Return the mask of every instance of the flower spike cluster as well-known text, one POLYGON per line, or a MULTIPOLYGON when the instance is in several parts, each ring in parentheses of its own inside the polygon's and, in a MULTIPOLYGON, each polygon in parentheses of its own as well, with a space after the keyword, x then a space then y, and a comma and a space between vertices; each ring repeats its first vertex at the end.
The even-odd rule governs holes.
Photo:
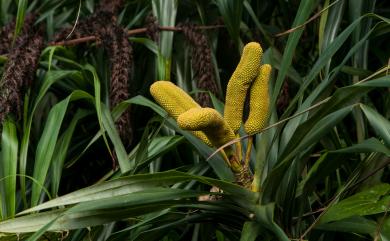
POLYGON ((263 51, 259 43, 251 42, 244 47, 243 53, 240 61, 230 79, 227 88, 224 115, 226 121, 234 131, 236 134, 242 124, 244 103, 249 89, 250 95, 250 109, 249 116, 244 126, 247 134, 252 135, 260 131, 266 123, 268 117, 269 107, 269 101, 268 84, 271 71, 271 66, 267 64, 261 65, 260 64, 263 51))
POLYGON ((250 86, 253 79, 258 75, 262 53, 262 49, 259 43, 251 42, 244 47, 242 56, 240 61, 232 75, 228 83, 226 95, 225 108, 224 113, 224 117, 226 121, 234 131, 236 134, 239 129, 241 125, 242 121, 243 111, 246 94, 250 86))
MULTIPOLYGON (((268 87, 271 71, 271 66, 267 64, 261 65, 262 49, 259 43, 251 42, 244 47, 243 53, 241 59, 228 84, 226 96, 224 117, 214 109, 210 108, 203 108, 197 103, 184 91, 169 81, 156 81, 150 88, 150 92, 154 98, 168 113, 172 117, 177 121, 179 127, 184 130, 188 130, 208 145, 218 148, 235 139, 243 121, 243 114, 244 104, 248 91, 250 94, 250 110, 249 115, 244 124, 244 128, 247 134, 252 135, 258 133, 265 125, 267 121, 269 113, 269 98, 268 87)), ((249 168, 249 162, 250 150, 252 143, 251 136, 248 142, 246 159, 242 161, 241 146, 239 142, 224 148, 223 155, 227 163, 235 175, 237 183, 258 192, 257 188, 251 187, 253 176, 249 168)))
MULTIPOLYGON (((210 108, 203 108, 192 99, 185 91, 168 81, 158 81, 150 86, 150 92, 153 97, 159 104, 162 107, 168 112, 168 114, 176 120, 180 128, 189 131, 209 146, 219 147, 236 138, 233 131, 225 121, 223 117, 215 110, 210 108)), ((226 162, 230 167, 229 157, 233 155, 234 151, 232 147, 227 147, 223 154, 226 162)))
POLYGON ((265 64, 259 67, 258 75, 251 87, 250 92, 250 108, 249 115, 244 125, 245 130, 247 134, 252 135, 258 133, 265 125, 268 118, 269 112, 269 91, 268 84, 271 72, 271 67, 269 64, 265 64))
POLYGON ((177 120, 179 127, 185 130, 190 130, 194 131, 196 130, 204 132, 214 147, 219 147, 236 138, 232 130, 228 125, 223 118, 215 109, 209 108, 192 108, 179 116, 177 120))
MULTIPOLYGON (((176 120, 181 114, 193 108, 201 108, 186 92, 169 81, 158 81, 151 85, 150 89, 150 93, 159 104, 162 107, 168 112, 168 114, 176 120)), ((191 133, 208 145, 212 146, 211 142, 209 141, 207 137, 203 132, 199 131, 194 131, 191 133)))

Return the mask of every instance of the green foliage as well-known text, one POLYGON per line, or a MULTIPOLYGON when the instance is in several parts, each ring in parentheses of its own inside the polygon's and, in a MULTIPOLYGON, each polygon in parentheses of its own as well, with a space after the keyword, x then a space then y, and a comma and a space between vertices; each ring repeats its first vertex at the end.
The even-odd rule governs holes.
POLYGON ((12 121, 6 120, 3 124, 3 129, 1 141, 2 145, 1 154, 1 162, 2 171, 1 175, 2 179, 1 197, 2 211, 2 218, 12 217, 15 215, 16 197, 16 179, 17 167, 18 145, 18 139, 16 133, 16 126, 12 121))
POLYGON ((369 188, 370 189, 358 193, 347 198, 334 205, 326 211, 326 213, 320 218, 320 223, 325 223, 345 219, 354 216, 363 216, 386 212, 389 208, 388 206, 390 202, 390 196, 388 195, 390 191, 390 184, 380 184, 369 188))
MULTIPOLYGON (((24 17, 36 12, 35 26, 41 26, 46 45, 40 56, 38 69, 34 71, 32 85, 22 90, 20 113, 15 110, 7 115, 0 127, 0 240, 185 240, 314 240, 390 240, 390 160, 389 34, 390 30, 389 8, 384 1, 352 0, 253 1, 249 0, 181 1, 173 0, 125 1, 115 19, 120 26, 129 29, 141 29, 139 33, 128 37, 132 47, 133 66, 128 85, 131 96, 113 107, 110 98, 114 53, 104 46, 105 39, 80 43, 73 46, 53 46, 54 37, 65 27, 70 39, 76 38, 83 20, 96 13, 100 3, 96 0, 32 1, 1 0, 0 5, 0 26, 15 21, 7 35, 0 31, 0 45, 10 37, 15 44, 23 31, 24 17), (263 62, 273 67, 270 84, 271 112, 267 127, 254 136, 250 163, 259 192, 253 192, 233 183, 235 177, 220 155, 188 132, 181 130, 173 119, 150 98, 149 87, 155 80, 171 80, 194 97, 203 90, 196 87, 203 75, 192 69, 193 54, 204 53, 204 49, 195 49, 180 31, 158 31, 159 39, 156 43, 142 28, 147 27, 148 14, 154 15, 159 26, 172 27, 187 21, 203 25, 220 24, 223 20, 224 27, 204 30, 210 48, 215 80, 221 92, 210 95, 215 109, 222 112, 227 82, 239 60, 241 50, 246 42, 259 41, 264 49, 263 62), (118 122, 130 110, 134 137, 132 143, 123 141, 118 122)), ((0 51, 0 75, 4 73, 13 50, 0 51)), ((0 79, 0 98, 8 93, 5 78, 0 79)), ((247 138, 241 138, 243 150, 249 145, 247 138)))

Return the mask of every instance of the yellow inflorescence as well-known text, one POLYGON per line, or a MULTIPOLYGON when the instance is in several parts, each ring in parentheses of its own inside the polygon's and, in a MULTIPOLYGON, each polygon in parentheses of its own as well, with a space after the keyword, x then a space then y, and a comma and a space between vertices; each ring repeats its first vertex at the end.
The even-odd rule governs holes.
POLYGON ((269 94, 268 89, 271 70, 271 66, 268 64, 264 64, 259 68, 258 75, 251 87, 250 92, 250 110, 248 118, 245 123, 244 126, 246 133, 250 135, 254 134, 260 131, 265 125, 268 118, 269 112, 269 94))
POLYGON ((203 131, 191 131, 191 133, 199 139, 203 141, 206 144, 211 147, 213 146, 213 145, 206 135, 203 131))
POLYGON ((161 107, 162 107, 167 111, 169 115, 176 119, 179 115, 192 108, 200 108, 200 105, 195 102, 187 93, 180 88, 169 81, 157 81, 151 85, 150 90, 151 94, 161 107))
MULTIPOLYGON (((255 42, 251 42, 244 47, 241 59, 230 79, 227 88, 224 114, 223 118, 215 109, 209 108, 203 108, 192 99, 185 91, 168 81, 157 81, 150 88, 150 92, 158 104, 166 110, 170 116, 174 118, 181 129, 189 131, 198 138, 210 146, 218 148, 234 140, 239 137, 238 131, 242 123, 244 103, 249 89, 250 93, 250 109, 248 118, 244 124, 245 131, 250 135, 256 134, 263 129, 266 124, 268 118, 270 101, 269 92, 269 82, 271 71, 271 66, 267 64, 260 66, 262 51, 261 45, 255 42)), ((223 157, 235 175, 237 183, 247 188, 251 188, 253 177, 249 167, 253 137, 250 137, 248 141, 247 150, 244 161, 242 158, 242 151, 240 142, 224 147, 221 153, 223 157)), ((251 190, 258 191, 258 187, 253 186, 251 190)))
MULTIPOLYGON (((166 110, 170 116, 177 120, 178 116, 192 108, 201 108, 187 93, 180 88, 169 81, 157 81, 151 85, 150 90, 151 94, 158 104, 166 110)), ((198 131, 194 131, 191 133, 208 145, 211 146, 211 142, 207 138, 204 132, 198 131)))
POLYGON ((260 61, 262 54, 262 50, 261 45, 255 42, 252 42, 247 44, 244 48, 242 56, 240 61, 236 69, 230 79, 227 88, 226 99, 225 104, 224 117, 229 126, 233 129, 234 132, 237 132, 241 126, 245 97, 251 82, 258 74, 258 70, 260 65, 260 61))
POLYGON ((214 109, 210 108, 192 108, 179 116, 177 120, 179 127, 185 130, 198 131, 203 131, 214 147, 219 147, 236 138, 232 130, 224 120, 222 116, 214 109))

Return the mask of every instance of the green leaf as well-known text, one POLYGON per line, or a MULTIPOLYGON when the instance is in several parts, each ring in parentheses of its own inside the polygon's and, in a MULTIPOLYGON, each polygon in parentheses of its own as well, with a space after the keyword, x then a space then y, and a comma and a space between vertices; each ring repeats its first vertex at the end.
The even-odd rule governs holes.
POLYGON ((217 6, 227 28, 231 37, 235 42, 239 48, 240 50, 243 46, 243 45, 240 38, 240 27, 243 5, 243 0, 218 0, 214 2, 217 6))
POLYGON ((321 223, 326 223, 343 219, 355 216, 363 216, 381 213, 385 212, 389 209, 390 197, 390 184, 384 183, 371 187, 369 189, 362 191, 343 200, 330 207, 321 218, 319 222, 321 223))
POLYGON ((37 110, 38 106, 49 89, 55 82, 67 77, 71 76, 78 72, 76 71, 63 70, 53 71, 54 70, 47 72, 44 78, 41 86, 39 90, 37 95, 32 104, 32 109, 30 113, 24 118, 26 121, 23 126, 23 134, 21 142, 20 150, 19 165, 20 183, 22 196, 24 202, 26 207, 27 204, 25 195, 26 191, 26 185, 25 178, 27 162, 28 153, 30 141, 31 129, 32 124, 34 115, 36 110, 37 110))
POLYGON ((253 222, 248 222, 245 222, 242 230, 241 235, 240 241, 255 241, 258 235, 261 230, 261 226, 259 223, 253 222))
MULTIPOLYGON (((340 25, 343 18, 344 9, 345 1, 340 1, 337 3, 329 9, 325 11, 325 13, 321 15, 321 24, 326 21, 325 26, 323 26, 323 33, 322 37, 320 31, 319 42, 320 52, 324 51, 325 50, 331 45, 335 38, 339 30, 340 25)), ((324 72, 326 77, 329 73, 329 71, 331 60, 333 59, 329 59, 324 72)), ((320 29, 322 29, 321 27, 320 25, 320 29)), ((327 3, 329 2, 328 0, 327 3)), ((323 6, 326 7, 328 6, 323 6)))
POLYGON ((360 106, 368 120, 371 125, 379 136, 382 137, 387 147, 390 148, 390 121, 385 118, 376 111, 370 107, 366 105, 361 104, 360 106))
POLYGON ((178 201, 166 201, 181 198, 197 197, 203 193, 195 191, 164 189, 151 189, 148 191, 144 191, 133 194, 128 194, 103 200, 89 201, 76 206, 72 208, 33 214, 1 222, 0 225, 0 232, 11 233, 39 232, 39 234, 43 234, 43 231, 51 231, 77 229, 89 227, 138 216, 139 215, 162 210, 170 207, 181 202, 178 201))
POLYGON ((140 148, 139 150, 140 145, 138 144, 133 150, 130 154, 130 162, 133 163, 133 162, 137 163, 137 169, 140 169, 144 167, 152 161, 159 157, 160 157, 165 153, 173 149, 182 142, 184 138, 181 136, 158 136, 160 137, 155 137, 151 139, 147 146, 146 145, 147 150, 143 150, 142 154, 145 154, 141 160, 136 161, 137 157, 136 154, 140 152, 140 148))
MULTIPOLYGON (((296 145, 301 144, 302 137, 305 135, 312 129, 310 126, 317 125, 321 118, 322 118, 326 115, 336 111, 355 102, 356 98, 358 98, 377 87, 390 87, 390 77, 383 77, 366 82, 349 86, 344 87, 337 90, 329 100, 319 108, 315 112, 308 120, 299 125, 297 129, 291 133, 292 136, 288 139, 288 143, 284 144, 282 155, 281 153, 280 159, 286 155, 291 154, 292 150, 296 145)), ((297 121, 293 119, 294 125, 298 125, 297 121)))
MULTIPOLYGON (((283 57, 279 51, 275 48, 270 48, 264 51, 262 58, 263 59, 263 63, 267 63, 271 65, 274 69, 280 70, 281 66, 282 57, 283 57)), ((296 71, 292 65, 288 68, 286 75, 286 76, 290 78, 296 83, 300 85, 302 85, 302 78, 299 73, 296 71)), ((273 84, 272 82, 269 84, 273 84)))
POLYGON ((114 146, 116 156, 117 156, 120 168, 122 173, 132 170, 135 166, 135 162, 130 162, 126 151, 122 141, 117 130, 110 111, 107 106, 106 106, 102 104, 101 107, 102 113, 102 124, 103 126, 114 146))
MULTIPOLYGON (((317 143, 339 123, 346 115, 350 113, 354 106, 352 105, 336 111, 314 122, 310 119, 302 124, 296 133, 297 137, 291 140, 285 151, 279 157, 280 163, 274 168, 266 179, 263 200, 265 201, 272 200, 275 194, 279 193, 283 196, 292 191, 287 189, 291 183, 282 188, 280 185, 280 180, 284 177, 295 158, 304 154, 309 151, 317 143)), ((296 170, 290 170, 289 172, 295 173, 296 170)), ((281 200, 282 201, 287 202, 290 200, 281 200)))
POLYGON ((383 241, 390 241, 390 217, 387 217, 384 221, 382 226, 381 227, 381 237, 383 241))
POLYGON ((356 144, 349 147, 329 152, 332 153, 364 153, 377 152, 382 153, 388 156, 390 156, 390 149, 385 146, 382 142, 375 138, 372 138, 365 140, 361 143, 356 144))
MULTIPOLYGON (((284 81, 286 75, 290 67, 296 49, 300 38, 303 32, 303 29, 298 29, 289 35, 282 59, 281 65, 275 84, 271 99, 271 105, 274 105, 284 81)), ((304 0, 300 2, 298 11, 293 22, 292 27, 296 27, 305 22, 314 8, 316 1, 310 0, 304 0)))
POLYGON ((62 121, 64 117, 70 99, 69 97, 60 102, 53 107, 50 112, 43 132, 39 142, 38 143, 35 160, 33 177, 37 180, 38 184, 34 183, 32 187, 31 206, 34 206, 38 204, 40 193, 41 195, 41 189, 43 185, 50 165, 57 141, 58 136, 62 121))
POLYGON ((52 159, 55 148, 57 142, 60 129, 68 107, 69 102, 82 98, 93 100, 93 97, 87 93, 79 90, 75 91, 65 99, 54 106, 50 111, 41 137, 38 143, 35 159, 33 177, 37 182, 34 182, 32 186, 31 206, 34 206, 38 204, 41 191, 45 181, 52 159))
POLYGON ((0 172, 1 192, 0 202, 2 206, 1 208, 2 210, 1 215, 2 213, 3 218, 13 217, 15 215, 16 201, 16 175, 17 169, 18 147, 18 138, 16 132, 16 127, 14 123, 10 120, 5 120, 2 127, 1 146, 0 164, 1 168, 0 172))
MULTIPOLYGON (((306 89, 313 80, 315 76, 319 73, 321 69, 326 62, 341 46, 341 45, 347 38, 353 29, 350 25, 349 27, 349 32, 345 33, 346 30, 341 34, 337 38, 332 44, 318 59, 308 75, 306 77, 298 92, 290 103, 289 107, 282 116, 282 119, 286 117, 285 115, 289 114, 291 108, 295 108, 296 102, 303 98, 303 94, 306 89)), ((282 143, 281 146, 281 152, 285 151, 284 147, 289 146, 288 142, 294 139, 294 135, 299 134, 299 131, 297 131, 297 127, 308 119, 309 113, 305 113, 289 121, 283 131, 281 138, 282 143)), ((311 93, 305 100, 301 105, 300 103, 296 114, 310 107, 314 101, 332 82, 329 78, 321 82, 311 93)))
POLYGON ((51 193, 53 197, 57 196, 63 169, 63 165, 68 153, 72 137, 78 121, 91 113, 82 109, 78 109, 75 115, 72 119, 68 128, 64 132, 58 141, 56 147, 57 152, 53 154, 53 159, 51 168, 52 172, 51 179, 52 177, 51 187, 52 191, 51 193))
POLYGON ((115 124, 112 118, 111 113, 108 107, 101 102, 101 92, 100 81, 97 74, 96 70, 93 66, 88 64, 85 69, 91 72, 93 76, 94 83, 95 97, 95 105, 99 123, 102 132, 103 138, 108 149, 112 155, 105 133, 106 131, 114 146, 116 156, 117 156, 120 168, 122 173, 130 170, 134 167, 134 163, 130 164, 127 157, 127 153, 123 144, 121 140, 115 124))
MULTIPOLYGON (((185 205, 187 202, 186 198, 196 197, 205 193, 203 192, 170 188, 166 188, 171 184, 188 181, 195 180, 211 186, 216 186, 224 190, 225 195, 230 195, 232 199, 239 203, 241 207, 247 207, 258 198, 258 194, 245 189, 237 185, 210 178, 202 177, 174 171, 160 173, 136 175, 117 179, 85 188, 58 198, 54 199, 25 211, 21 213, 27 215, 6 221, 0 222, 0 232, 32 232, 42 229, 38 232, 41 233, 45 230, 60 230, 80 228, 90 226, 98 225, 160 210, 176 205, 185 205), (43 212, 38 214, 34 212, 59 206, 59 210, 43 212), (61 208, 64 206, 73 205, 78 204, 71 208, 61 208), (50 225, 44 226, 49 223, 50 225)), ((197 208, 202 208, 202 205, 198 205, 197 208)), ((194 205, 190 203, 189 207, 194 205)))
POLYGON ((269 203, 271 204, 263 205, 257 205, 255 209, 255 215, 257 222, 258 222, 263 226, 272 232, 277 237, 279 241, 288 241, 290 240, 281 227, 278 226, 274 221, 274 203, 269 203))
POLYGON ((243 5, 250 16, 254 22, 256 26, 261 32, 264 35, 265 41, 268 45, 272 45, 271 35, 270 37, 269 34, 265 29, 263 25, 263 24, 260 23, 258 19, 258 15, 257 17, 256 14, 248 1, 249 0, 244 0, 243 3, 243 5))
POLYGON ((300 142, 295 149, 290 152, 286 157, 286 159, 290 159, 294 156, 298 154, 298 152, 302 152, 306 148, 316 143, 327 133, 331 130, 331 128, 338 124, 347 114, 349 114, 353 107, 354 106, 348 106, 334 112, 323 118, 314 125, 312 129, 308 132, 306 136, 300 140, 300 142))
POLYGON ((4 25, 6 23, 9 21, 9 14, 10 12, 9 7, 12 1, 13 0, 2 0, 4 1, 0 1, 0 10, 1 10, 0 15, 0 19, 4 25))
POLYGON ((135 37, 130 37, 129 39, 130 41, 142 44, 148 49, 151 51, 156 55, 158 55, 158 48, 157 44, 153 41, 147 38, 135 37))
MULTIPOLYGON (((159 80, 163 80, 170 81, 171 65, 171 60, 173 41, 174 32, 170 31, 164 31, 160 33, 159 45, 159 49, 157 59, 157 71, 159 80)), ((175 27, 176 18, 178 3, 176 0, 152 0, 153 15, 157 17, 159 26, 168 26, 175 27)))
POLYGON ((162 187, 176 183, 191 180, 196 180, 206 184, 213 185, 223 188, 225 192, 233 194, 244 200, 254 200, 257 194, 243 188, 237 185, 215 179, 192 175, 175 171, 169 171, 165 172, 152 174, 140 174, 121 178, 88 187, 60 197, 56 198, 24 211, 19 214, 24 214, 51 208, 75 204, 82 202, 123 195, 125 194, 139 191, 154 187, 162 187))
POLYGON ((27 8, 28 1, 26 0, 19 0, 18 2, 18 6, 16 20, 15 30, 13 38, 13 42, 14 42, 16 38, 19 34, 22 28, 24 23, 25 15, 27 8))
POLYGON ((377 227, 377 223, 371 220, 367 219, 363 217, 355 216, 357 217, 352 217, 341 220, 336 221, 329 223, 322 223, 315 227, 315 229, 325 230, 333 232, 347 232, 351 233, 370 234, 374 234, 377 227))
POLYGON ((303 190, 307 193, 315 189, 317 183, 324 180, 328 176, 335 172, 336 169, 346 163, 347 154, 352 153, 358 154, 359 153, 365 153, 378 152, 390 156, 390 150, 385 146, 376 138, 370 138, 360 143, 344 148, 327 152, 321 155, 318 159, 310 169, 308 173, 304 179, 299 185, 298 191, 298 195, 301 195, 303 190))
MULTIPOLYGON (((295 97, 291 100, 288 108, 282 116, 284 119, 291 111, 291 110, 296 108, 296 104, 302 97, 307 88, 315 79, 315 78, 321 70, 329 61, 334 54, 341 48, 342 44, 346 41, 353 31, 365 17, 373 17, 370 15, 366 15, 356 20, 343 31, 340 35, 336 37, 332 43, 320 56, 310 71, 306 76, 304 81, 295 97)), ((350 49, 340 65, 334 68, 331 76, 327 76, 311 93, 298 108, 297 113, 310 107, 319 96, 328 89, 330 88, 334 78, 344 65, 360 48, 363 45, 374 30, 374 28, 366 33, 363 38, 350 49)), ((298 125, 307 119, 308 114, 303 114, 298 117, 293 119, 288 122, 282 136, 282 149, 286 144, 284 143, 294 138, 292 136, 298 125)), ((356 102, 357 96, 350 95, 346 96, 352 101, 356 102)), ((364 89, 365 86, 357 84, 356 87, 364 89)), ((365 92, 357 93, 360 97, 365 92)), ((342 102, 339 102, 345 106, 346 104, 342 102)), ((377 78, 383 80, 387 77, 383 78, 377 78)), ((376 15, 372 15, 375 17, 380 17, 376 15)), ((341 96, 342 99, 347 97, 341 96)))
POLYGON ((9 59, 5 56, 3 55, 0 55, 0 64, 2 64, 7 63, 5 62, 9 59))

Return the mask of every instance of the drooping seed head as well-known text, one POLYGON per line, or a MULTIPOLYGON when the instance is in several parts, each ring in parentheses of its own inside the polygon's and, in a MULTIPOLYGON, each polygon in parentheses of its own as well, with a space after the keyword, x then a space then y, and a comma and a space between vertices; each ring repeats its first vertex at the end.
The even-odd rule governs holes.
POLYGON ((269 80, 272 67, 268 64, 263 64, 259 69, 258 75, 251 87, 250 92, 250 110, 248 118, 245 123, 244 126, 246 133, 250 135, 254 134, 260 131, 265 125, 267 121, 269 114, 269 80))
POLYGON ((236 138, 232 130, 224 120, 222 116, 214 109, 210 108, 192 108, 179 116, 177 120, 179 127, 185 130, 198 131, 203 131, 214 147, 219 147, 236 138))
POLYGON ((247 44, 244 48, 242 56, 240 61, 230 79, 227 88, 225 106, 224 113, 224 117, 229 126, 233 129, 234 133, 238 131, 241 125, 242 121, 243 111, 245 98, 249 87, 253 79, 257 76, 261 58, 262 54, 262 50, 261 45, 255 42, 252 42, 247 44))

